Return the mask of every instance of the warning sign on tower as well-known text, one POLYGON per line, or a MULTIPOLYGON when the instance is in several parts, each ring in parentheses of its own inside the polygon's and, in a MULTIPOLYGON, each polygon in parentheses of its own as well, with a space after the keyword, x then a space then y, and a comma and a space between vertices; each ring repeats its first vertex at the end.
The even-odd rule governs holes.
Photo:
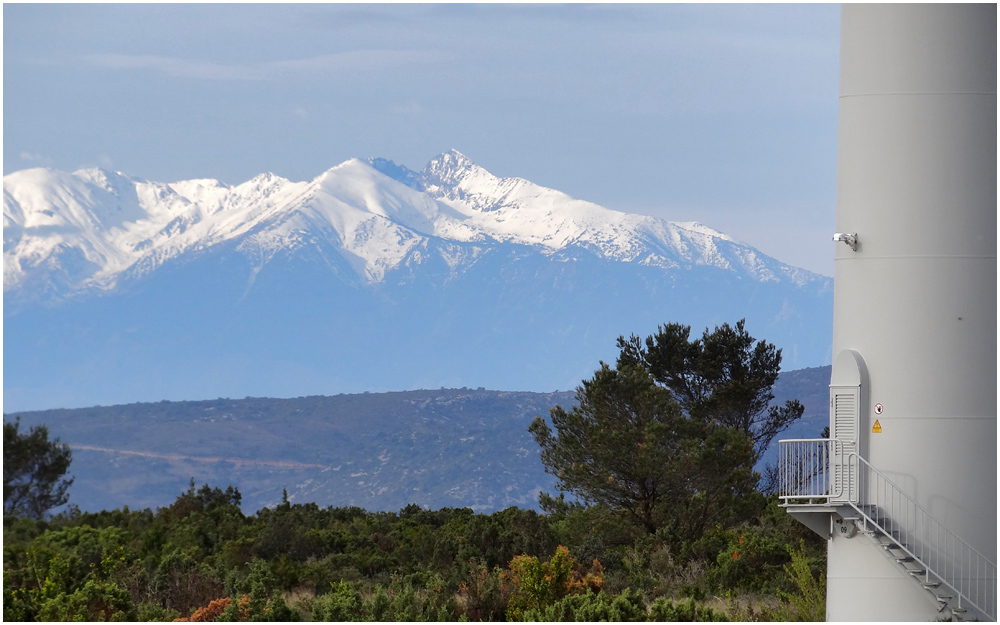
POLYGON ((880 433, 882 432, 882 428, 880 424, 879 420, 876 420, 872 428, 872 433, 880 433))

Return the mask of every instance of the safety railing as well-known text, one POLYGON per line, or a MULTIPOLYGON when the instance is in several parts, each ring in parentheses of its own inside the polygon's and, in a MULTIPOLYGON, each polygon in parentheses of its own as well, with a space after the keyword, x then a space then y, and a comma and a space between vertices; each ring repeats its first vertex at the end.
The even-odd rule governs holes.
POLYGON ((826 504, 840 497, 843 492, 842 470, 845 460, 842 443, 834 439, 819 438, 817 439, 792 439, 779 441, 779 455, 778 462, 779 482, 778 495, 784 504, 826 504))
POLYGON ((973 607, 990 620, 997 621, 997 565, 979 552, 934 518, 905 493, 864 459, 850 454, 857 463, 859 471, 860 496, 856 507, 863 517, 866 524, 873 525, 887 536, 956 594, 957 603, 948 602, 955 607, 973 607))

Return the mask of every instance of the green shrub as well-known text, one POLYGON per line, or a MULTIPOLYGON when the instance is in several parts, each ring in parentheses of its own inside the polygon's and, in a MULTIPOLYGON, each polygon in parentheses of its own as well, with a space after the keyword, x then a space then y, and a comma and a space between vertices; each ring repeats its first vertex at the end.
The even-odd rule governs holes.
POLYGON ((502 619, 507 609, 511 590, 510 585, 505 584, 498 566, 491 570, 482 562, 470 561, 466 578, 459 585, 458 595, 461 599, 463 616, 472 621, 494 621, 502 619))
POLYGON ((559 600, 568 592, 575 561, 564 546, 559 546, 550 561, 542 563, 537 557, 524 555, 516 556, 510 563, 508 578, 514 587, 507 609, 508 620, 524 620, 524 615, 529 611, 543 608, 559 600))
POLYGON ((140 622, 171 622, 181 617, 181 614, 175 610, 169 610, 157 604, 148 602, 144 602, 136 605, 136 620, 140 622))
POLYGON ((90 579, 80 588, 71 593, 61 593, 41 604, 37 617, 38 621, 129 621, 136 620, 130 593, 114 584, 94 579, 90 579))
POLYGON ((357 621, 362 620, 362 598, 354 583, 342 581, 331 584, 332 591, 318 597, 312 603, 312 620, 329 622, 348 621, 357 621))
POLYGON ((697 603, 690 599, 677 602, 660 598, 655 601, 650 607, 648 620, 660 622, 721 622, 730 620, 725 613, 697 603))
POLYGON ((808 622, 824 621, 826 617, 825 601, 826 579, 822 571, 815 577, 813 571, 817 563, 806 555, 805 541, 801 541, 797 549, 787 548, 792 561, 784 566, 784 572, 795 585, 798 591, 792 594, 781 590, 778 594, 780 602, 779 614, 782 620, 809 621, 808 622))
POLYGON ((590 591, 582 595, 569 595, 551 605, 526 611, 522 617, 527 621, 562 622, 629 622, 646 621, 669 622, 708 622, 729 621, 724 613, 696 603, 690 600, 678 602, 658 598, 648 609, 641 593, 626 588, 622 593, 616 596, 601 592, 596 594, 590 591))
POLYGON ((376 585, 367 600, 355 583, 341 581, 331 584, 331 592, 315 598, 312 602, 312 621, 376 621, 380 622, 451 621, 458 620, 457 605, 441 584, 439 578, 425 589, 417 590, 407 581, 395 576, 387 587, 376 585))
POLYGON ((711 587, 718 589, 738 589, 751 592, 774 593, 782 581, 782 566, 789 561, 786 545, 779 537, 758 527, 749 526, 724 532, 728 540, 706 572, 706 579, 711 587))
POLYGON ((648 619, 644 601, 640 593, 627 589, 621 594, 613 597, 603 592, 597 593, 588 590, 586 594, 578 595, 569 595, 550 605, 525 611, 522 620, 529 621, 562 622, 595 622, 602 621, 609 622, 644 621, 648 619))
POLYGON ((579 594, 589 591, 600 591, 604 583, 602 564, 596 559, 589 571, 579 566, 566 547, 560 545, 553 556, 546 562, 540 562, 537 557, 525 555, 516 556, 510 563, 509 571, 501 573, 501 578, 510 583, 510 598, 508 602, 506 613, 508 620, 522 620, 527 611, 541 609, 554 603, 568 594, 579 594))

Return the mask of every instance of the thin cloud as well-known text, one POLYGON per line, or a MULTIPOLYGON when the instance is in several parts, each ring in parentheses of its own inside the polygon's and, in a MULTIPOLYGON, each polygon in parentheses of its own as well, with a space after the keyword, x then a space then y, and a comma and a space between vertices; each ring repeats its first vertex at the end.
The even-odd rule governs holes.
POLYGON ((431 61, 439 56, 433 53, 386 50, 359 50, 318 56, 302 59, 266 63, 261 67, 267 71, 276 73, 289 71, 306 72, 318 72, 397 65, 431 61))
POLYGON ((25 151, 20 151, 19 158, 26 163, 44 166, 48 166, 52 164, 52 159, 40 154, 32 153, 25 151))
POLYGON ((147 55, 99 54, 83 56, 85 61, 94 66, 114 70, 150 70, 159 72, 172 77, 217 80, 251 80, 259 78, 252 66, 238 65, 227 65, 201 61, 195 61, 171 57, 147 55))
POLYGON ((96 54, 83 57, 84 61, 93 66, 113 70, 141 70, 158 72, 171 77, 204 80, 250 81, 275 79, 293 74, 308 75, 430 62, 438 59, 442 55, 432 52, 385 50, 358 50, 296 59, 249 64, 228 64, 152 55, 96 54))

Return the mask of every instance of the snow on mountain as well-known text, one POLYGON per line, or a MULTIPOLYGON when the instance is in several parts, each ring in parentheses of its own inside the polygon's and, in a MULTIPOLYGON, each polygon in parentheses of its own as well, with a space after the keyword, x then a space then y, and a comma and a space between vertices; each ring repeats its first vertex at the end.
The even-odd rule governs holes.
MULTIPOLYGON (((816 278, 814 274, 779 263, 730 237, 696 222, 674 222, 612 210, 521 179, 496 177, 457 151, 453 150, 434 158, 419 175, 384 159, 371 159, 373 167, 402 182, 424 192, 466 216, 468 223, 494 240, 542 246, 554 251, 573 246, 595 250, 605 258, 621 262, 632 262, 669 269, 695 265, 713 266, 748 274, 760 281, 779 280, 781 275, 799 286, 816 278)), ((438 236, 459 239, 453 232, 441 232, 438 236)))
POLYGON ((70 173, 41 169, 24 170, 4 176, 4 291, 27 301, 58 299, 83 292, 114 289, 123 277, 145 276, 170 260, 230 242, 259 269, 277 254, 310 246, 336 250, 362 283, 380 283, 391 270, 435 254, 456 270, 461 262, 474 262, 475 255, 461 255, 450 243, 511 244, 531 246, 547 254, 588 252, 610 261, 656 267, 669 271, 696 266, 716 267, 756 281, 789 281, 799 286, 822 278, 781 263, 721 233, 697 223, 678 223, 611 210, 520 179, 496 177, 455 150, 434 158, 422 172, 413 172, 384 159, 348 160, 308 182, 292 182, 267 172, 233 188, 209 178, 160 184, 94 168, 70 173))
POLYGON ((347 161, 303 183, 264 173, 234 187, 207 178, 161 184, 95 168, 68 173, 42 169, 19 171, 4 177, 4 409, 18 410, 221 396, 284 396, 464 386, 543 391, 572 388, 614 353, 615 336, 650 332, 663 322, 680 322, 699 329, 745 318, 751 331, 783 348, 786 368, 828 365, 832 308, 831 279, 793 268, 702 224, 673 222, 611 210, 520 179, 496 177, 454 150, 436 157, 419 173, 383 159, 347 161))

